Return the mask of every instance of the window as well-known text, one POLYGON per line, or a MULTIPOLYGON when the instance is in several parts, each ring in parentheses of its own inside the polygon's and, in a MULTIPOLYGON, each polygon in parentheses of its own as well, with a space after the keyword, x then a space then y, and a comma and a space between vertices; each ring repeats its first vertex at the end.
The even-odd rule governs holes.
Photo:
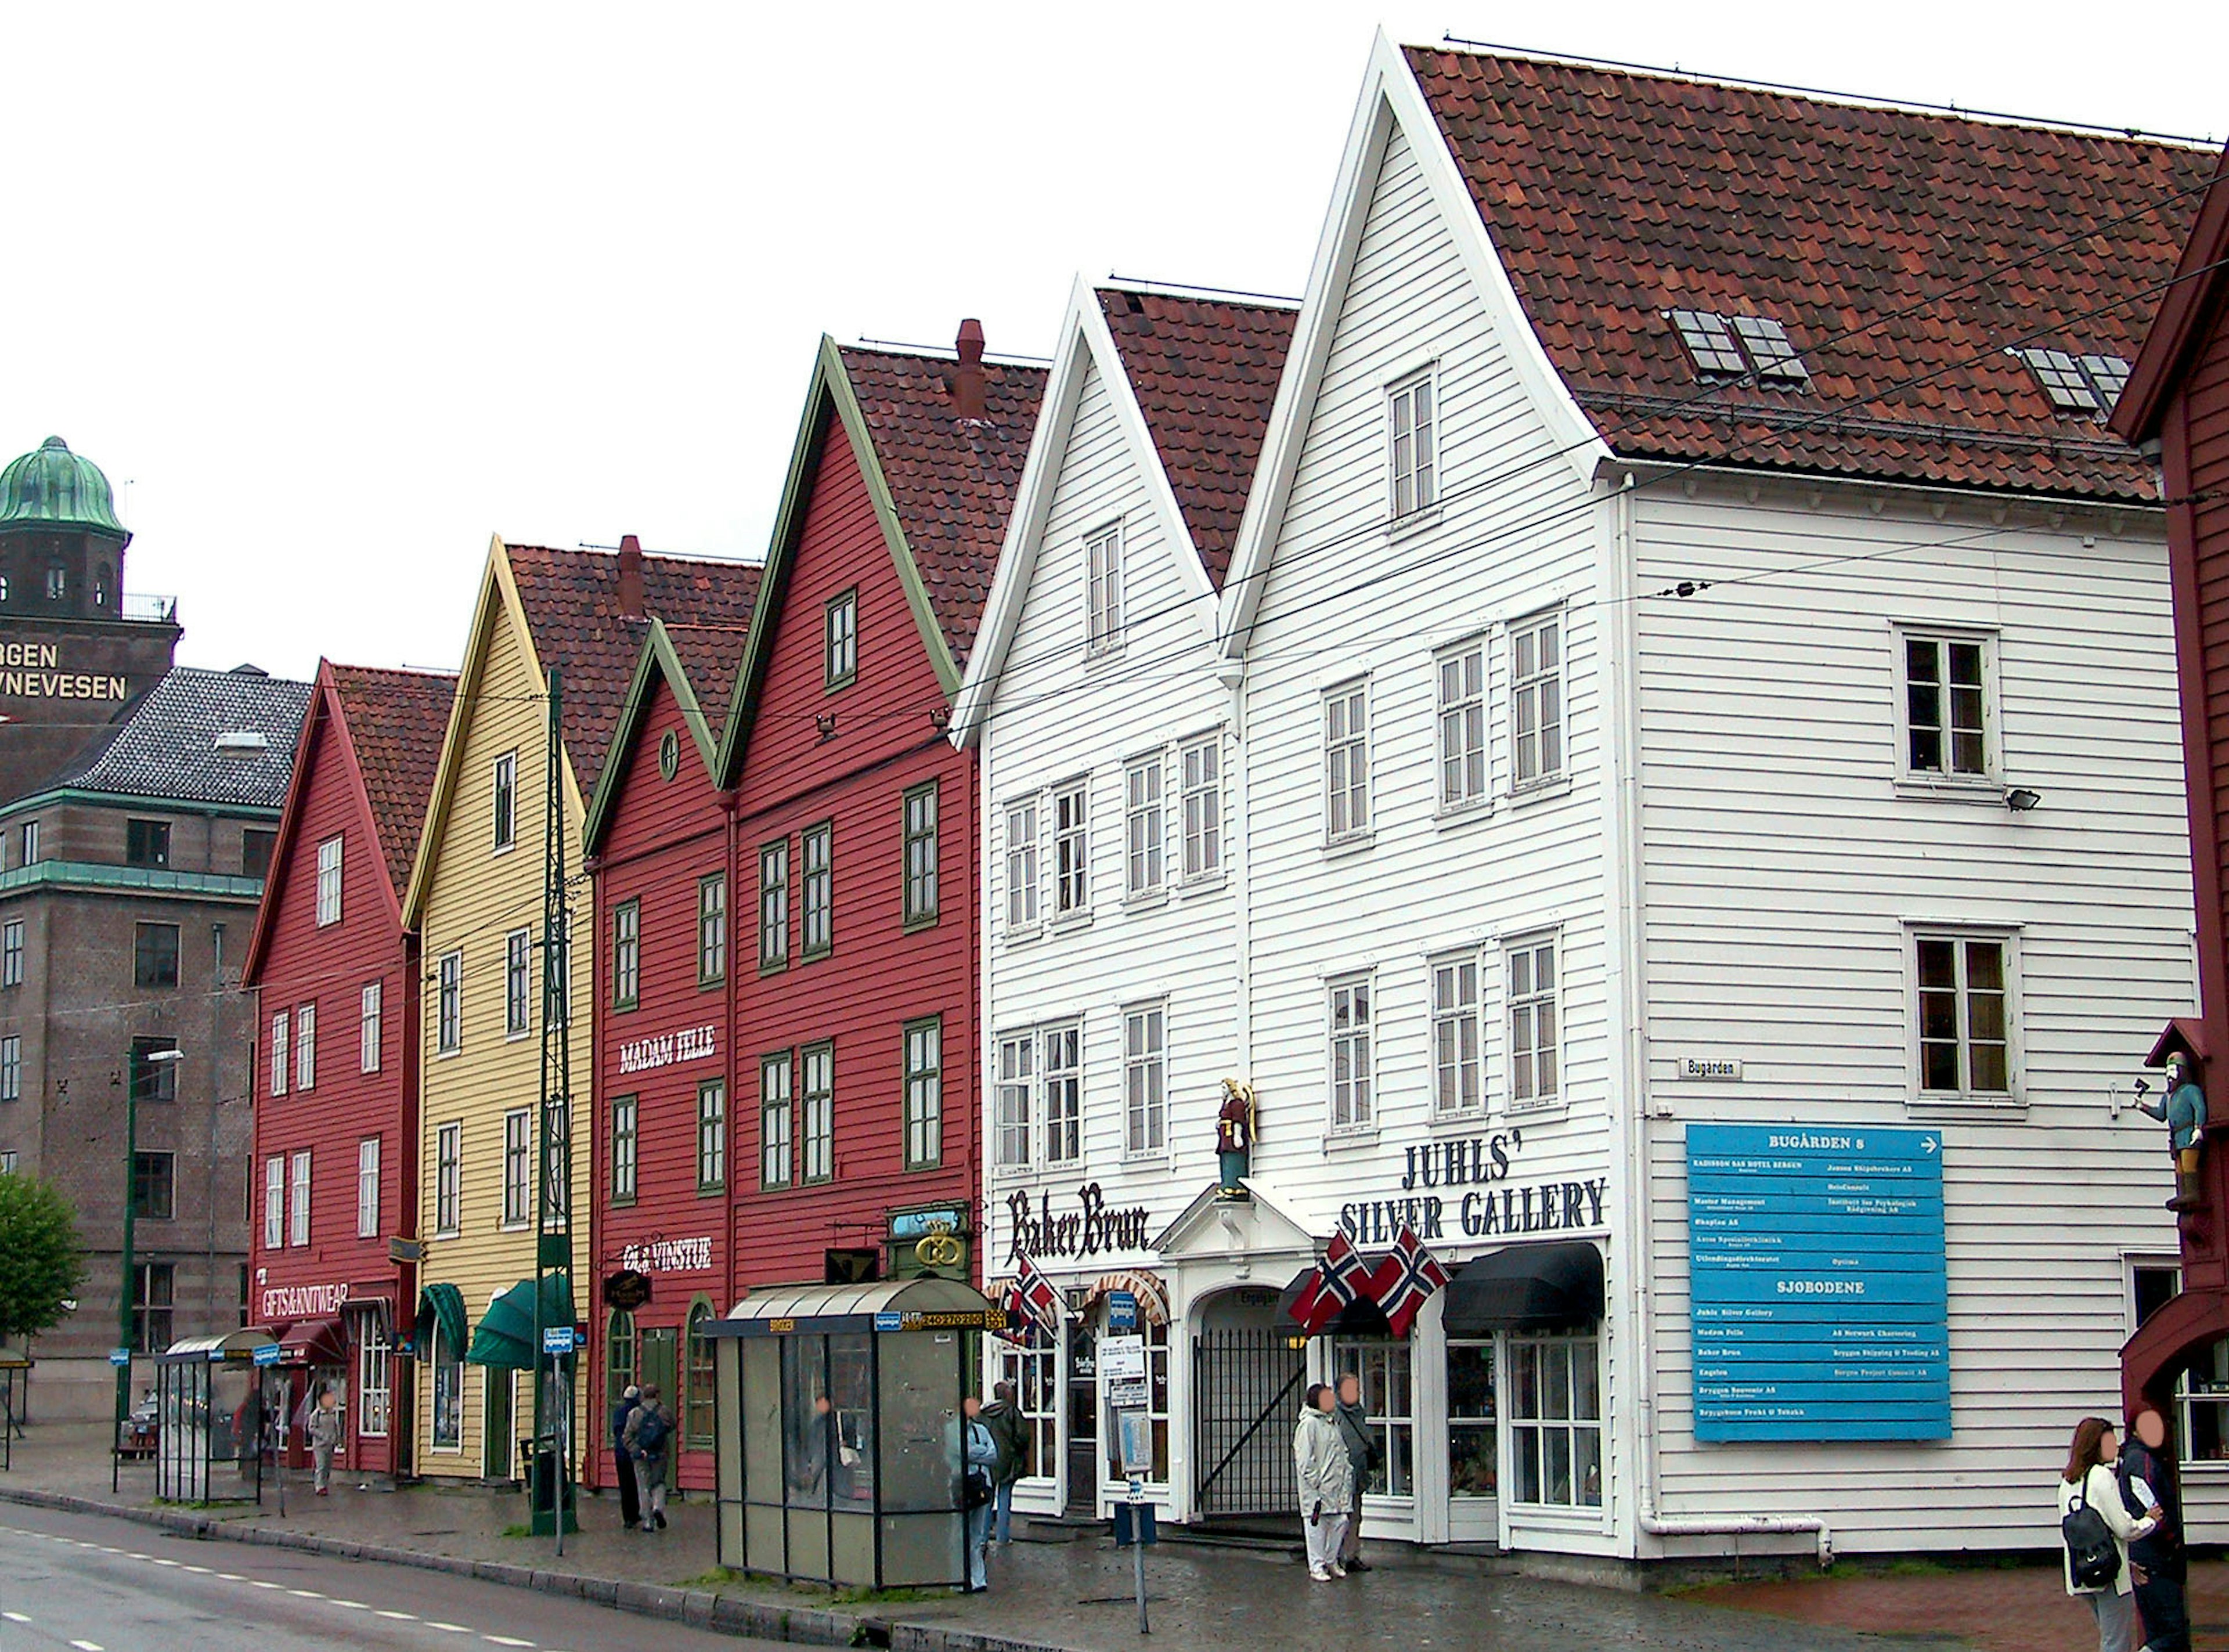
POLYGON ((697 1092, 697 1183, 700 1192, 723 1188, 726 1176, 727 1128, 724 1081, 716 1079, 700 1083, 697 1092))
POLYGON ((296 1012, 295 1045, 296 1089, 306 1092, 314 1087, 316 1076, 316 1006, 312 1003, 300 1006, 296 1012))
POLYGON ((434 1450, 460 1450, 464 1404, 464 1383, 463 1349, 453 1347, 441 1334, 437 1325, 430 1353, 432 1373, 432 1420, 430 1443, 434 1450))
POLYGON ((1131 763, 1125 770, 1126 896, 1134 898, 1150 897, 1162 891, 1164 875, 1163 852, 1163 807, 1164 764, 1160 753, 1131 763))
POLYGON ((531 1219, 532 1169, 532 1121, 530 1109, 520 1109, 507 1112, 504 1117, 502 1221, 504 1226, 522 1225, 531 1219))
POLYGON ((935 922, 939 912, 938 787, 934 781, 906 792, 903 800, 904 871, 903 922, 908 925, 935 922))
POLYGON ((291 1159, 290 1222, 289 1245, 294 1247, 305 1247, 312 1243, 312 1154, 308 1149, 293 1153, 291 1159))
POLYGON ((784 968, 788 960, 788 846, 786 839, 762 846, 760 852, 760 968, 763 972, 784 968))
POLYGON ((632 1204, 636 1198, 639 1149, 639 1097, 633 1096, 617 1096, 612 1103, 611 1196, 614 1204, 632 1204))
POLYGON ((1443 811, 1458 809, 1483 801, 1487 796, 1484 644, 1474 640, 1440 654, 1436 661, 1436 705, 1439 773, 1438 806, 1443 811))
POLYGON ((621 1401, 626 1387, 637 1385, 639 1367, 636 1328, 633 1314, 626 1310, 613 1310, 608 1320, 606 1359, 607 1379, 607 1405, 616 1407, 621 1401))
POLYGON ((40 823, 35 820, 23 824, 21 832, 21 865, 28 866, 41 859, 40 823))
POLYGON ((437 1052, 452 1054, 461 1048, 461 953, 454 951, 441 955, 438 967, 437 1011, 437 1052))
POLYGON ((698 886, 697 956, 699 985, 709 985, 725 980, 728 947, 728 915, 727 886, 724 874, 716 874, 701 879, 698 886))
POLYGON ((1397 519, 1431 507, 1437 500, 1436 464, 1436 411, 1433 374, 1428 371, 1394 388, 1388 394, 1389 428, 1389 469, 1391 514, 1397 519))
POLYGON ((800 944, 803 956, 809 958, 825 956, 832 950, 832 823, 825 823, 806 829, 800 839, 801 868, 800 944))
POLYGON ((532 984, 530 931, 521 929, 510 932, 505 938, 504 998, 506 1038, 521 1038, 530 1032, 532 984))
POLYGON ((135 1153, 133 1165, 133 1209, 136 1218, 155 1220, 171 1220, 175 1213, 175 1154, 169 1151, 140 1151, 135 1153))
POLYGON ((316 904, 316 922, 320 928, 340 922, 343 912, 343 838, 337 836, 318 845, 316 904))
POLYGON ((1330 691, 1324 699, 1326 838, 1334 842, 1366 834, 1370 827, 1367 681, 1357 681, 1330 691))
POLYGON ((47 569, 46 594, 49 601, 61 601, 67 598, 68 578, 67 567, 60 562, 53 562, 47 569))
POLYGON ((21 1101, 22 1079, 21 1037, 14 1033, 0 1037, 0 1102, 21 1101))
POLYGON ((1590 1335, 1512 1337, 1507 1346, 1511 1366, 1508 1383, 1511 1463, 1514 1476, 1513 1501, 1521 1504, 1590 1508, 1602 1507, 1601 1404, 1597 1338, 1590 1335))
POLYGON ((1433 1109, 1436 1115, 1445 1116, 1476 1112, 1482 1103, 1479 964, 1475 955, 1436 961, 1431 964, 1431 1029, 1435 1083, 1433 1109))
POLYGON ((176 1059, 155 1060, 157 1055, 170 1056, 177 1050, 175 1041, 167 1038, 142 1037, 132 1039, 129 1052, 130 1082, 134 1097, 140 1102, 166 1103, 177 1101, 179 1063, 176 1059))
POLYGON ((1903 639, 1906 766, 1910 774, 1952 779, 1984 779, 1990 772, 1987 680, 1989 663, 1987 644, 1979 637, 1905 634, 1903 639))
POLYGON ((133 867, 148 868, 166 868, 170 864, 170 825, 164 820, 127 820, 126 864, 133 867))
POLYGON ((291 1075, 291 1012, 283 1010, 274 1013, 272 1019, 270 1038, 270 1068, 268 1092, 273 1099, 288 1094, 291 1075))
POLYGON ((1073 782, 1054 794, 1052 803, 1055 829, 1055 899, 1053 913, 1056 921, 1089 910, 1089 781, 1085 780, 1073 782))
POLYGON ((376 1136, 360 1140, 357 1180, 357 1237, 373 1239, 380 1234, 380 1192, 381 1141, 376 1136))
POLYGON ((614 909, 613 916, 612 983, 614 1008, 633 1008, 639 1003, 640 950, 640 915, 639 900, 627 900, 614 909))
POLYGON ((1038 806, 1034 799, 1008 806, 1005 817, 1005 929, 1017 933, 1035 929, 1038 921, 1038 806))
POLYGON ((277 1250, 284 1246, 286 1174, 284 1155, 272 1155, 265 1162, 263 1240, 266 1250, 277 1250))
POLYGON ((24 978, 25 932, 23 920, 11 919, 0 925, 0 987, 11 987, 22 985, 24 978))
POLYGON ((461 1230, 461 1123, 453 1122, 441 1125, 437 1133, 434 1227, 438 1234, 454 1235, 461 1230))
POLYGON ((1769 318, 1685 310, 1666 312, 1693 360, 1699 376, 1705 378, 1741 377, 1754 373, 1760 384, 1801 385, 1808 382, 1808 370, 1779 322, 1769 318))
POLYGON ((1493 1497, 1498 1494, 1499 1442, 1493 1343, 1489 1340, 1450 1340, 1446 1349, 1449 1466, 1449 1486, 1452 1497, 1493 1497))
POLYGON ((1181 748, 1182 877, 1188 881, 1214 877, 1221 873, 1221 737, 1219 734, 1188 742, 1181 748))
POLYGON ((1333 1344, 1332 1362, 1338 1379, 1351 1373, 1360 1379, 1362 1403, 1380 1450, 1380 1463, 1370 1472, 1364 1488, 1370 1495, 1404 1497, 1415 1495, 1414 1453, 1415 1417, 1412 1343, 1380 1338, 1337 1340, 1333 1344))
POLYGON ((1513 784, 1519 790, 1558 778, 1564 772, 1561 614, 1534 620, 1513 628, 1511 634, 1511 725, 1513 784))
POLYGON ((833 1180, 833 1045, 825 1042, 806 1047, 801 1055, 803 1092, 802 1156, 801 1180, 809 1184, 833 1180))
POLYGON ((360 1072, 375 1073, 381 1070, 382 1057, 382 983, 376 980, 363 985, 360 995, 360 1072))
POLYGON ((688 1310, 684 1344, 684 1368, 682 1399, 682 1431, 685 1446, 710 1450, 714 1446, 716 1364, 712 1341, 705 1334, 705 1328, 716 1315, 710 1302, 699 1299, 688 1310))
POLYGON ((1035 1081, 1036 1034, 1029 1032, 999 1040, 997 1051, 997 1071, 994 1091, 995 1163, 1004 1167, 1026 1167, 1031 1161, 1032 1135, 1031 1122, 1035 1081))
POLYGON ((2102 420, 2110 415, 2129 376, 2131 367, 2124 358, 2104 354, 2077 354, 2056 349, 2027 348, 2009 351, 2025 361, 2046 395, 2054 411, 2084 413, 2102 420))
POLYGON ((392 1408, 392 1348, 382 1315, 376 1310, 363 1317, 360 1355, 358 1431, 362 1437, 383 1437, 389 1434, 392 1408))
POLYGON ((1738 315, 1729 318, 1733 331, 1744 348, 1761 382, 1807 383, 1810 375, 1780 322, 1768 318, 1738 315))
POLYGON ((241 871, 243 876, 257 879, 267 877, 277 834, 273 830, 250 827, 243 829, 241 836, 241 871))
POLYGON ((1526 938, 1512 942, 1506 949, 1508 1033, 1511 1073, 1511 1104, 1514 1109, 1552 1105, 1558 1098, 1560 1051, 1558 941, 1554 935, 1526 938))
POLYGON ((1089 537, 1086 542, 1087 580, 1087 653, 1094 656, 1120 650, 1122 640, 1123 606, 1122 579, 1122 536, 1119 523, 1089 537))
POLYGON ((1133 1154, 1159 1153, 1166 1148, 1166 1006, 1153 1005, 1124 1010, 1125 1152, 1133 1154))
POLYGON ((772 1188, 790 1186, 793 1172, 793 1072, 791 1055, 787 1051, 762 1057, 760 1065, 761 1186, 772 1188))
POLYGON ((1920 1090, 1936 1096, 1969 1096, 2001 1099, 2012 1092, 2008 942, 2005 937, 1923 934, 1916 937, 1920 1090))
POLYGON ((1333 983, 1328 987, 1327 1019, 1330 1047, 1331 1123, 1334 1131, 1365 1128, 1373 1122, 1372 981, 1367 976, 1333 983))
POLYGON ((1081 1025, 1071 1024, 1046 1029, 1043 1035, 1042 1063, 1044 1090, 1044 1156, 1048 1165, 1070 1164, 1080 1158, 1082 1085, 1081 1025))
MULTIPOLYGON (((0 1174, 16 1174, 20 1157, 16 1149, 0 1150, 0 1174)), ((5 600, 5 576, 0 576, 0 600, 5 600)))
POLYGON ((827 602, 825 613, 825 640, 824 659, 825 687, 832 690, 847 685, 856 679, 858 639, 858 595, 855 588, 843 593, 827 602))
POLYGON ((168 1262, 145 1262, 135 1266, 132 1347, 137 1353, 153 1355, 162 1353, 173 1343, 173 1311, 175 1302, 174 1265, 168 1262))
POLYGON ((491 787, 492 845, 495 852, 509 850, 516 841, 517 755, 515 750, 498 757, 494 762, 491 787))
POLYGON ((937 1167, 941 1160, 941 1028, 940 1017, 909 1025, 903 1030, 905 1165, 909 1169, 937 1167))
POLYGON ((999 1343, 999 1374, 1013 1385, 1023 1425, 1022 1475, 1025 1478, 1050 1479, 1057 1474, 1059 1457, 1059 1349, 1056 1347, 1036 1348, 999 1343))
POLYGON ((175 924, 142 922, 135 925, 134 967, 134 986, 142 988, 176 988, 179 983, 180 927, 175 924))

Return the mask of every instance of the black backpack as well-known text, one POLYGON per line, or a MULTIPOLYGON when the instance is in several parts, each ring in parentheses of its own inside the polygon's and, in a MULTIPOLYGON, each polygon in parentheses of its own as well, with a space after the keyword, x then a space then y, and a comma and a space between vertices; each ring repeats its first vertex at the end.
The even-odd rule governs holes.
POLYGON ((671 1426, 663 1412, 645 1409, 634 1424, 636 1431, 635 1450, 643 1456, 662 1456, 671 1426))
POLYGON ((2072 1507, 2062 1519, 2062 1534, 2068 1554, 2070 1574, 2077 1590, 2097 1591, 2110 1588, 2118 1579, 2122 1560, 2112 1530, 2086 1499, 2087 1476, 2086 1471, 2072 1507))

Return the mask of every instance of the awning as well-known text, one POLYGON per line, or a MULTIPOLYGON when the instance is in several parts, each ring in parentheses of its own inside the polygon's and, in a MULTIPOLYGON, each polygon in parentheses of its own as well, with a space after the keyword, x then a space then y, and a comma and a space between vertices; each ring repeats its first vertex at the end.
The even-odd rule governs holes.
MULTIPOLYGON (((1382 1308, 1374 1301, 1365 1298, 1346 1305, 1318 1334, 1359 1336, 1391 1336, 1391 1325, 1382 1308)), ((1275 1311, 1279 1321, 1298 1334, 1301 1327, 1293 1311, 1320 1271, 1313 1263, 1298 1272, 1281 1294, 1275 1311)))
POLYGON ((1004 1329, 1007 1322, 1005 1312, 966 1282, 927 1274, 909 1278, 856 1284, 777 1287, 738 1302, 725 1319, 704 1325, 703 1334, 709 1337, 763 1336, 792 1333, 815 1334, 896 1333, 966 1328, 1004 1329))
POLYGON ((346 1331, 338 1317, 305 1319, 292 1323, 279 1339, 282 1351, 281 1363, 294 1366, 346 1366, 349 1362, 346 1331))
POLYGON ((466 1347, 469 1339, 468 1320, 461 1292, 453 1283, 439 1282, 427 1285, 420 1296, 414 1329, 414 1342, 420 1359, 431 1357, 433 1332, 438 1327, 442 1346, 453 1353, 466 1347))
POLYGON ((254 1350, 276 1340, 267 1327, 250 1327, 229 1333, 199 1336, 176 1340, 157 1357, 161 1362, 243 1363, 251 1360, 254 1350))
MULTIPOLYGON (((465 1359, 470 1363, 501 1368, 531 1369, 540 1361, 535 1280, 524 1280, 496 1299, 484 1315, 465 1359)), ((557 1271, 542 1280, 539 1323, 543 1327, 575 1326, 576 1321, 568 1274, 557 1271)))
POLYGON ((1448 1288, 1443 1324, 1451 1335, 1481 1334, 1498 1330, 1533 1330, 1575 1327, 1601 1318, 1604 1304, 1603 1269, 1600 1252, 1587 1242, 1511 1246, 1468 1263, 1455 1274, 1448 1288))

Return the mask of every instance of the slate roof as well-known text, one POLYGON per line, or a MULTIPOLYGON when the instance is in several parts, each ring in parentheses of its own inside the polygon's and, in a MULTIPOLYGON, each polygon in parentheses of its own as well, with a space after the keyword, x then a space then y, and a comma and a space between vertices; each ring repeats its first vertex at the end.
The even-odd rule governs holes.
POLYGON ((839 352, 911 553, 954 664, 964 671, 987 597, 1048 374, 1042 368, 985 361, 985 420, 965 421, 954 415, 950 380, 958 365, 952 358, 864 347, 843 347, 839 352))
POLYGON ((748 633, 748 625, 688 625, 668 623, 666 630, 714 742, 717 742, 724 730, 734 688, 748 633))
POLYGON ((1297 318, 1296 305, 1172 295, 1121 288, 1099 288, 1095 294, 1188 530, 1216 588, 1221 589, 1297 318))
POLYGON ((106 736, 57 775, 49 785, 93 792, 170 800, 280 809, 286 801, 299 730, 312 691, 311 684, 273 678, 245 665, 228 672, 176 666, 118 718, 106 736), (263 751, 251 755, 218 752, 215 743, 220 733, 260 732, 268 742, 263 751))
POLYGON ((408 881, 440 760, 457 682, 455 674, 344 665, 327 664, 362 774, 381 848, 398 899, 406 898, 408 881))
MULTIPOLYGON (((620 612, 616 552, 507 544, 512 574, 543 664, 561 671, 565 744, 584 797, 592 793, 626 698, 647 629, 647 619, 628 619, 620 612)), ((757 564, 647 555, 642 558, 645 614, 674 623, 748 626, 762 570, 757 564)))
POLYGON ((2055 414, 2013 345, 2038 344, 2134 358, 2196 210, 2213 157, 2195 148, 1830 101, 1771 91, 1531 59, 1412 47, 1405 54, 1548 357, 1610 447, 1621 454, 2154 501, 2151 471, 2122 440, 2087 416, 2055 414), (1663 312, 1674 307, 1757 315, 1781 321, 1813 375, 1808 388, 1704 388, 1663 312))

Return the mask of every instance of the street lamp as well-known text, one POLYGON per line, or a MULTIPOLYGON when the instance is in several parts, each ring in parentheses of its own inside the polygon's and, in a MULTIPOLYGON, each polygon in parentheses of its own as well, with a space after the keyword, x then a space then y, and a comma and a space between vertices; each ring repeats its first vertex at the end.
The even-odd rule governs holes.
MULTIPOLYGON (((124 1428, 129 1415, 132 1353, 134 1343, 136 1167, 137 1077, 127 1057, 125 1094, 125 1169, 122 1226, 119 1327, 116 1367, 115 1414, 112 1443, 112 1494, 118 1490, 124 1428)), ((147 1052, 138 1059, 147 1066, 175 1064, 183 1059, 183 1051, 174 1048, 147 1052)))

